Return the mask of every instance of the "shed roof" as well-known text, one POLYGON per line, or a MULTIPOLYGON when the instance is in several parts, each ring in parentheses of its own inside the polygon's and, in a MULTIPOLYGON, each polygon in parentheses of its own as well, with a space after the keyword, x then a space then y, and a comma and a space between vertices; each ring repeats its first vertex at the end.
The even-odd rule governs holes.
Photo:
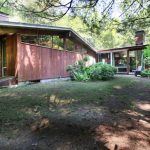
POLYGON ((131 50, 131 51, 135 50, 139 50, 143 49, 148 45, 134 45, 136 46, 131 46, 118 48, 114 48, 108 49, 98 50, 97 53, 106 53, 118 51, 122 51, 131 50))
POLYGON ((0 11, 0 15, 10 16, 8 15, 10 14, 0 11))
POLYGON ((67 33, 71 34, 72 37, 83 44, 83 45, 87 47, 91 50, 95 52, 97 51, 84 39, 76 32, 71 28, 63 27, 55 26, 51 26, 43 24, 32 24, 26 23, 14 22, 4 21, 0 21, 0 27, 10 28, 21 29, 32 29, 30 30, 34 29, 41 30, 49 31, 53 31, 61 34, 63 33, 67 33))

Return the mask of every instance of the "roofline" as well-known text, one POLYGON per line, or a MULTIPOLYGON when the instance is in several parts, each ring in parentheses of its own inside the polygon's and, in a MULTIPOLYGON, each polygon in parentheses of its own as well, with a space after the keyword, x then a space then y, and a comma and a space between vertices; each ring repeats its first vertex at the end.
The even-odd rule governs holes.
POLYGON ((8 15, 10 14, 0 11, 0 15, 10 16, 8 15))
POLYGON ((0 26, 11 27, 24 28, 22 27, 32 29, 32 28, 35 29, 33 28, 40 29, 51 29, 58 30, 56 29, 63 30, 67 31, 71 29, 72 28, 61 27, 51 26, 43 24, 35 24, 23 23, 19 22, 5 21, 0 21, 0 26))
POLYGON ((98 50, 97 53, 106 52, 118 50, 128 50, 129 48, 129 50, 133 48, 137 48, 146 47, 148 45, 136 45, 132 46, 128 46, 126 47, 114 48, 108 49, 98 50))
POLYGON ((48 30, 57 30, 71 32, 81 40, 85 45, 86 46, 92 50, 92 51, 96 52, 96 50, 84 39, 76 32, 71 28, 56 26, 51 26, 43 24, 32 24, 26 23, 16 22, 4 21, 0 21, 0 27, 4 26, 5 27, 9 27, 20 28, 35 29, 40 29, 45 30, 43 29, 48 30))
POLYGON ((81 38, 79 39, 83 41, 81 42, 83 42, 91 49, 96 53, 97 53, 96 49, 94 48, 83 38, 76 32, 71 28, 70 27, 70 31, 75 34, 78 38, 81 38))

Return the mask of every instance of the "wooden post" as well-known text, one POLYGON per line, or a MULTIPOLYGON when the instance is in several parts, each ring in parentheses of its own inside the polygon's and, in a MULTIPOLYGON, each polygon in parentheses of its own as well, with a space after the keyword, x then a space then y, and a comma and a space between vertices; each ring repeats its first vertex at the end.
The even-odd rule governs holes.
POLYGON ((52 44, 51 48, 53 49, 53 34, 52 37, 52 44))
POLYGON ((97 53, 97 62, 99 62, 99 55, 101 54, 97 53))
POLYGON ((16 34, 16 50, 17 48, 16 52, 17 50, 16 58, 15 71, 15 77, 18 77, 18 82, 20 78, 19 77, 19 69, 20 57, 21 43, 21 38, 20 34, 16 34))
POLYGON ((113 65, 113 55, 111 51, 110 56, 110 61, 112 67, 113 65))
POLYGON ((67 50, 66 37, 63 37, 64 50, 67 50))
POLYGON ((127 74, 129 74, 130 70, 130 63, 129 54, 129 50, 127 50, 127 74))

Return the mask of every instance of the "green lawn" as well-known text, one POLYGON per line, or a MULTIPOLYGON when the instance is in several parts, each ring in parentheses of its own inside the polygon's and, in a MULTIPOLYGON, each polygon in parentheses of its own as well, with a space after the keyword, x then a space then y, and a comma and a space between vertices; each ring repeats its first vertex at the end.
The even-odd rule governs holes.
POLYGON ((135 149, 143 150, 143 149, 147 150, 150 145, 149 137, 150 133, 150 89, 150 80, 146 79, 130 77, 131 76, 121 77, 117 76, 113 80, 105 81, 86 82, 60 81, 51 82, 43 84, 42 83, 29 85, 19 86, 16 88, 8 88, 0 89, 0 149, 16 149, 16 145, 20 149, 24 148, 25 149, 32 149, 46 150, 50 149, 54 150, 58 148, 63 149, 67 147, 72 150, 93 149, 98 146, 98 149, 114 149, 116 143, 120 149, 131 149, 135 146, 135 149))
MULTIPOLYGON (((82 82, 62 81, 46 83, 47 84, 34 84, 30 85, 22 86, 15 88, 1 89, 0 92, 0 131, 5 132, 10 129, 22 128, 26 127, 30 124, 37 119, 44 117, 48 117, 52 114, 57 113, 63 111, 76 111, 80 107, 89 105, 90 106, 106 106, 105 103, 114 96, 114 90, 120 90, 124 88, 134 86, 137 81, 127 78, 119 78, 108 81, 82 82)), ((118 95, 116 101, 121 101, 126 99, 126 95, 118 95)), ((127 99, 124 103, 129 106, 130 103, 127 99)))

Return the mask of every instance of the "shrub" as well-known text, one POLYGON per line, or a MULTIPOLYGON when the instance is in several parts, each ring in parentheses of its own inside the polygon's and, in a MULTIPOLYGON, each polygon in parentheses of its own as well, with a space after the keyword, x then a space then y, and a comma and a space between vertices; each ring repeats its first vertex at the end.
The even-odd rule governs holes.
POLYGON ((150 67, 150 57, 147 57, 143 60, 145 60, 145 64, 149 67, 150 67))
POLYGON ((90 77, 92 78, 90 79, 97 80, 108 80, 112 78, 113 78, 114 74, 116 73, 116 69, 110 65, 106 64, 99 63, 95 64, 95 67, 92 66, 92 68, 95 68, 91 70, 94 70, 92 71, 90 77))
POLYGON ((69 65, 67 68, 67 70, 70 74, 72 79, 75 80, 79 81, 96 80, 108 80, 112 78, 113 78, 114 74, 116 73, 116 69, 110 65, 107 64, 97 63, 90 66, 86 67, 84 61, 85 63, 84 59, 83 61, 79 61, 77 64, 69 65))
POLYGON ((89 78, 86 72, 80 73, 82 72, 75 72, 74 75, 74 80, 79 81, 85 81, 89 80, 89 78))
POLYGON ((84 59, 79 61, 75 64, 71 65, 68 66, 66 70, 67 70, 68 73, 69 71, 72 80, 84 81, 89 80, 88 74, 86 72, 86 68, 85 64, 87 60, 88 59, 84 59))
POLYGON ((144 77, 150 77, 150 69, 145 69, 147 70, 142 71, 141 76, 144 77))
POLYGON ((150 67, 150 45, 148 45, 144 50, 144 58, 146 66, 150 67))

